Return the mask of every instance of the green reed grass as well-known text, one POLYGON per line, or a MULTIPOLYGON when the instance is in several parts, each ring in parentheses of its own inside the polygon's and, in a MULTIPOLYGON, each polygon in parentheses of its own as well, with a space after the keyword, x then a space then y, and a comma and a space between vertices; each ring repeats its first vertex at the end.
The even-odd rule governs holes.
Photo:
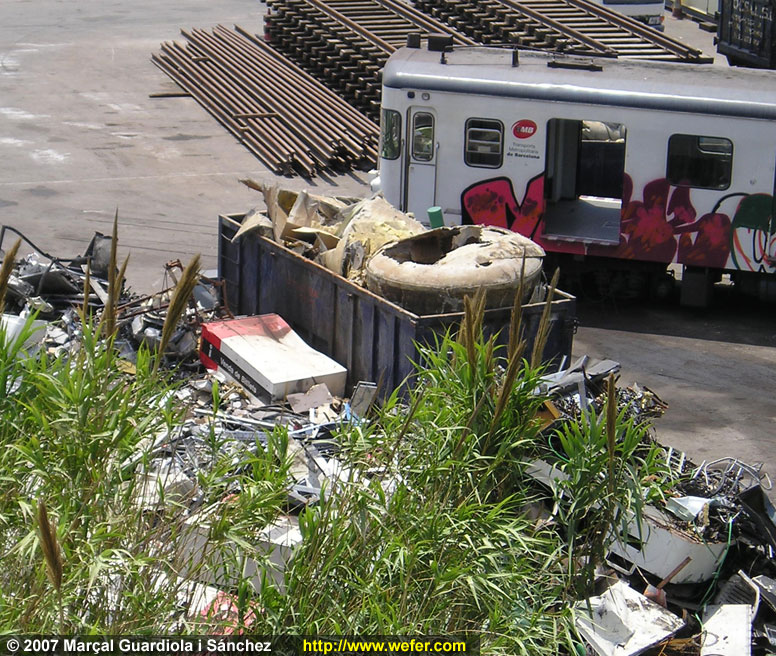
POLYGON ((636 501, 637 488, 628 483, 633 462, 651 457, 636 446, 637 430, 618 416, 612 429, 599 419, 565 428, 560 437, 574 501, 553 524, 533 521, 524 510, 542 494, 525 474, 525 463, 538 455, 544 443, 535 414, 544 399, 535 393, 543 368, 527 363, 519 310, 513 320, 509 349, 482 335, 483 300, 468 299, 465 320, 457 336, 443 335, 434 348, 423 348, 417 368, 418 385, 403 399, 394 391, 369 424, 341 426, 337 435, 343 469, 339 478, 325 483, 321 502, 303 509, 297 519, 304 538, 278 580, 271 575, 270 555, 261 547, 265 528, 286 511, 290 438, 280 430, 269 435, 267 446, 235 457, 220 455, 223 438, 213 425, 203 444, 213 458, 197 475, 199 507, 193 517, 189 499, 171 496, 150 481, 151 445, 161 432, 169 443, 186 409, 175 404, 174 385, 158 369, 158 355, 141 348, 134 376, 120 372, 114 348, 85 312, 83 345, 71 358, 20 357, 21 341, 0 345, 0 481, 0 631, 54 633, 62 628, 77 633, 206 633, 228 627, 257 633, 458 634, 481 637, 483 654, 572 654, 576 641, 567 599, 578 589, 581 573, 567 563, 599 548, 586 522, 592 516, 600 530, 608 531, 636 501), (180 611, 192 597, 191 581, 206 583, 232 595, 238 610, 235 620, 183 616, 180 611), (56 538, 62 564, 58 600, 40 567, 38 548, 43 538, 41 508, 57 520, 56 538), (614 468, 614 494, 606 476, 613 458, 624 458, 631 464, 614 468), (612 503, 599 513, 595 501, 607 495, 612 503), (46 499, 36 509, 30 499, 46 499))

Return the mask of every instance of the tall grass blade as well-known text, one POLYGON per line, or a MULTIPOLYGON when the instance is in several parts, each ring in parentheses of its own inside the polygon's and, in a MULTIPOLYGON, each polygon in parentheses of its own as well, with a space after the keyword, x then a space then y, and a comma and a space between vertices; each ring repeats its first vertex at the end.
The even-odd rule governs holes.
POLYGON ((86 266, 84 282, 83 293, 84 298, 81 316, 82 323, 86 323, 89 310, 89 306, 91 279, 91 263, 89 259, 86 266))
POLYGON ((41 548, 43 552, 48 577, 57 594, 57 601, 59 612, 59 632, 64 633, 64 610, 62 597, 63 562, 54 524, 49 519, 45 503, 42 499, 38 504, 37 517, 41 548))
POLYGON ((18 251, 21 245, 21 239, 18 239, 5 255, 0 271, 0 315, 5 311, 5 301, 9 280, 18 251))
POLYGON ((606 420, 607 459, 608 463, 608 485, 610 494, 614 494, 615 485, 614 474, 616 447, 617 405, 617 394, 614 374, 612 372, 607 379, 606 420))
POLYGON ((522 351, 525 346, 525 342, 521 342, 517 347, 515 354, 509 362, 507 368, 499 393, 496 406, 493 417, 491 429, 491 435, 499 423, 515 384, 520 368, 522 351))
POLYGON ((115 289, 115 296, 112 300, 114 309, 114 321, 116 320, 118 308, 120 301, 122 286, 130 258, 128 253, 118 273, 117 278, 118 283, 115 289))
POLYGON ((482 327, 484 318, 485 302, 485 292, 483 288, 479 288, 473 297, 468 295, 464 297, 464 317, 460 328, 458 341, 465 348, 470 371, 473 375, 476 369, 477 357, 476 345, 479 337, 482 333, 482 327))
POLYGON ((180 280, 176 286, 168 308, 154 365, 154 373, 158 370, 159 365, 178 323, 183 316, 194 289, 199 280, 200 264, 200 255, 195 255, 184 270, 180 280))
POLYGON ((57 591, 60 589, 62 584, 63 568, 61 554, 56 535, 56 530, 49 519, 45 502, 41 500, 38 505, 37 514, 40 543, 47 569, 47 575, 51 583, 57 591))
POLYGON ((518 286, 514 301, 510 319, 508 347, 508 360, 511 361, 522 339, 522 312, 524 289, 525 261, 525 255, 523 255, 521 267, 521 272, 518 286))
POLYGON ((560 270, 556 269, 550 284, 545 301, 545 304, 539 324, 536 337, 534 343, 531 359, 531 367, 537 367, 541 364, 544 351, 549 334, 552 305, 560 274, 560 270))

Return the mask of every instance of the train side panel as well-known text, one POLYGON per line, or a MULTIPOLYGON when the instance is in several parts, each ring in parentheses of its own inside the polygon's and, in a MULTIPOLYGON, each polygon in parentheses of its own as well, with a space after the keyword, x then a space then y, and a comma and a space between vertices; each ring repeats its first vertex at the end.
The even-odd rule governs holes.
POLYGON ((772 121, 633 108, 485 96, 437 91, 427 92, 384 88, 383 107, 401 122, 401 138, 390 159, 381 157, 380 182, 388 200, 423 219, 429 203, 442 207, 446 224, 477 223, 504 226, 531 237, 548 251, 739 271, 776 272, 776 226, 773 216, 776 157, 776 127, 772 121))

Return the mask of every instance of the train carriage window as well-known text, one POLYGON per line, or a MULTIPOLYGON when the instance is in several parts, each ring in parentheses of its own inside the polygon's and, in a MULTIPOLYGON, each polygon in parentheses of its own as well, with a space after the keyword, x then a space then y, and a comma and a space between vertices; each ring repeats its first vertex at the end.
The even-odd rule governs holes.
POLYGON ((432 161, 434 154, 434 132, 433 117, 430 113, 422 112, 416 112, 413 117, 412 157, 417 160, 422 161, 432 161))
POLYGON ((502 165, 504 127, 498 119, 467 119, 465 127, 465 162, 468 166, 497 168, 502 165))
POLYGON ((380 146, 381 157, 391 160, 399 158, 401 150, 401 114, 397 111, 383 108, 381 116, 381 123, 380 146))
POLYGON ((679 134, 674 134, 668 140, 667 169, 666 176, 671 185, 713 189, 727 189, 731 182, 733 147, 732 142, 726 138, 679 134))

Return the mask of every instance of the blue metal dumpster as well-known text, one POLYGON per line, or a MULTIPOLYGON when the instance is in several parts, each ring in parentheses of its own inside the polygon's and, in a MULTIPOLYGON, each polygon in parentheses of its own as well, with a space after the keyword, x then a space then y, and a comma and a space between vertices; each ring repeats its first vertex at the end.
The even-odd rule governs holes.
MULTIPOLYGON (((248 315, 276 313, 283 317, 311 346, 331 357, 348 369, 347 391, 361 379, 380 383, 381 394, 386 395, 401 385, 413 371, 413 363, 418 357, 417 344, 433 344, 434 338, 460 323, 463 313, 416 315, 353 283, 341 276, 269 239, 250 232, 233 241, 245 215, 220 215, 219 220, 219 276, 226 282, 226 295, 230 310, 235 314, 248 315)), ((544 359, 556 370, 564 357, 570 357, 576 322, 574 297, 559 290, 552 304, 550 333, 544 350, 544 359)), ((486 335, 500 332, 500 343, 505 342, 511 307, 486 310, 483 325, 486 335)), ((544 303, 524 305, 524 320, 530 353, 544 303)))

